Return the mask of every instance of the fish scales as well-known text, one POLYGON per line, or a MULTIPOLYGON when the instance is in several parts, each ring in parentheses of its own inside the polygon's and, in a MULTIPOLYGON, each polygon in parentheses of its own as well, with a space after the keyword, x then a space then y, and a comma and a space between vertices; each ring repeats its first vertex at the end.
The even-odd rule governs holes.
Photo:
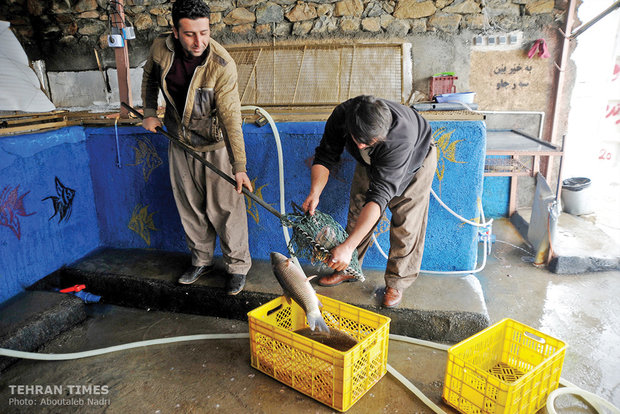
POLYGON ((315 292, 309 281, 312 278, 306 278, 302 270, 291 260, 285 256, 277 252, 271 252, 271 257, 272 269, 283 290, 286 297, 294 300, 304 311, 308 320, 308 324, 312 330, 317 329, 322 332, 330 332, 322 316, 319 308, 320 304, 315 292))

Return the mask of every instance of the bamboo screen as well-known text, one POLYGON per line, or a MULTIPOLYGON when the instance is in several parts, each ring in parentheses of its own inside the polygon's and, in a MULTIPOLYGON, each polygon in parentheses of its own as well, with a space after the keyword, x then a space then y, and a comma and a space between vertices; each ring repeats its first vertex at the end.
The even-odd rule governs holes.
POLYGON ((242 105, 276 106, 335 105, 349 98, 364 94, 374 95, 400 102, 404 101, 404 49, 402 44, 358 44, 356 45, 283 45, 227 48, 237 65, 239 90, 242 105))

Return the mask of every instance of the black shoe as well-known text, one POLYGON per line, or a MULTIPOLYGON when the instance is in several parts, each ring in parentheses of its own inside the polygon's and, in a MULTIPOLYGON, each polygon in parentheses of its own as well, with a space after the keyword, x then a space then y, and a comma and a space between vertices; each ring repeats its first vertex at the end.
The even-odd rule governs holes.
POLYGON ((235 295, 242 291, 245 283, 246 276, 241 274, 229 274, 226 284, 226 293, 229 295, 235 295))
POLYGON ((214 269, 213 264, 208 266, 192 266, 178 279, 178 283, 183 284, 192 284, 202 276, 211 273, 214 269))

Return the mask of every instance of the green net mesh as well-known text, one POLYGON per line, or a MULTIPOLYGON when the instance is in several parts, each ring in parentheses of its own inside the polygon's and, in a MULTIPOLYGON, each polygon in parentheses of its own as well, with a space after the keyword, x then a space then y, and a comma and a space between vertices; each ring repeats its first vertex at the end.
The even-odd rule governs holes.
MULTIPOLYGON (((330 250, 345 241, 348 236, 342 226, 329 215, 316 210, 314 215, 305 214, 297 205, 293 203, 294 213, 290 213, 283 216, 282 220, 285 225, 293 228, 293 234, 289 243, 288 247, 290 254, 295 256, 309 259, 313 265, 318 265, 322 267, 326 267, 325 262, 330 256, 330 250)), ((360 266, 358 259, 357 251, 354 251, 351 262, 345 272, 352 275, 357 279, 361 281, 365 279, 360 266)))

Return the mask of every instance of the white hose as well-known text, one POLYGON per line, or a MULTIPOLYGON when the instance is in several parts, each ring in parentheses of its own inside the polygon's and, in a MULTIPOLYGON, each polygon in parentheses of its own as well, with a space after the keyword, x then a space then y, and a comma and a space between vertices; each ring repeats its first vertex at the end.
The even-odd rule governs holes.
MULTIPOLYGON (((278 160, 279 181, 280 201, 280 212, 283 216, 286 214, 285 199, 284 174, 283 167, 283 155, 280 136, 277 128, 273 119, 267 111, 257 106, 248 105, 241 107, 241 110, 252 110, 263 115, 270 125, 274 138, 276 144, 278 160)), ((282 228, 285 240, 288 247, 290 244, 290 238, 289 229, 282 222, 282 228)), ((296 256, 292 256, 292 260, 299 268, 303 270, 296 256)))
MULTIPOLYGON (((191 335, 156 339, 136 342, 104 348, 81 352, 60 354, 46 354, 18 351, 0 348, 0 356, 10 357, 34 360, 69 360, 85 358, 130 349, 155 345, 199 340, 240 339, 249 339, 249 333, 233 333, 231 334, 207 334, 191 335)), ((550 393, 546 403, 549 414, 557 414, 553 406, 555 398, 560 395, 569 394, 579 395, 591 404, 601 414, 600 404, 615 414, 620 414, 620 410, 607 401, 594 394, 579 388, 566 380, 560 379, 560 384, 569 386, 566 388, 558 389, 550 393)), ((443 410, 429 399, 414 385, 390 365, 386 364, 387 371, 418 397, 421 401, 438 414, 447 414, 443 410)), ((390 334, 389 339, 415 344, 446 351, 450 346, 399 335, 390 334)))
POLYGON ((418 345, 429 347, 436 349, 443 350, 447 351, 450 347, 450 345, 440 344, 415 338, 399 335, 393 334, 389 334, 389 339, 396 340, 413 344, 418 345))
MULTIPOLYGON (((206 334, 182 336, 141 341, 104 348, 81 352, 60 354, 47 354, 18 351, 0 348, 0 356, 37 360, 69 360, 85 358, 134 348, 188 341, 228 339, 249 339, 249 333, 234 333, 232 334, 206 334)), ((547 409, 550 414, 557 414, 553 406, 556 397, 565 394, 572 394, 580 396, 600 412, 601 411, 599 403, 616 414, 620 414, 620 410, 604 399, 594 394, 579 388, 565 380, 560 379, 560 383, 568 387, 557 389, 550 394, 547 400, 547 409)), ((280 198, 280 214, 286 214, 285 207, 285 201, 283 165, 281 142, 277 128, 272 118, 267 111, 255 106, 243 106, 241 110, 253 110, 261 113, 267 120, 272 130, 276 143, 278 158, 280 198)), ((443 410, 429 399, 412 383, 390 365, 386 364, 386 370, 412 392, 433 411, 438 414, 447 414, 443 410)), ((433 348, 446 351, 451 346, 399 335, 389 334, 390 339, 433 348)), ((467 224, 478 227, 489 227, 492 223, 492 219, 486 222, 482 208, 480 207, 482 223, 477 223, 466 219, 456 213, 445 204, 431 188, 431 193, 435 198, 447 211, 467 224)), ((442 272, 421 270, 421 272, 436 274, 456 274, 475 273, 481 271, 486 263, 486 254, 483 257, 483 263, 479 269, 471 271, 442 272)), ((289 245, 290 237, 287 226, 282 225, 285 240, 289 245)), ((376 237, 372 234, 375 244, 383 256, 387 259, 387 256, 378 243, 376 237)), ((486 253, 487 248, 488 238, 483 238, 486 253)), ((294 262, 301 268, 297 258, 293 257, 294 262)))
POLYGON ((606 400, 599 396, 590 392, 577 387, 567 387, 563 388, 559 388, 551 392, 548 397, 546 403, 546 409, 549 414, 557 414, 554 405, 555 399, 559 396, 567 394, 578 396, 584 399, 589 404, 599 413, 604 413, 601 406, 616 414, 620 414, 620 409, 619 409, 606 400))
POLYGON ((47 354, 18 351, 8 349, 0 348, 0 356, 14 357, 17 358, 37 360, 68 360, 85 358, 124 350, 147 346, 188 341, 219 339, 240 339, 249 338, 249 333, 234 333, 232 334, 206 334, 192 335, 155 339, 136 342, 104 348, 81 352, 60 354, 47 354))
POLYGON ((438 414, 448 414, 444 411, 427 397, 412 383, 408 380, 401 374, 392 367, 391 365, 387 364, 386 367, 387 371, 399 381, 415 395, 434 412, 438 414))
MULTIPOLYGON (((418 388, 395 369, 391 365, 387 364, 386 368, 388 373, 392 375, 433 411, 437 414, 448 414, 444 411, 427 397, 418 388)), ((400 335, 393 334, 389 334, 389 340, 396 340, 409 343, 428 347, 441 350, 448 350, 450 346, 446 345, 400 335)))
MULTIPOLYGON (((475 222, 467 219, 455 212, 443 202, 431 187, 430 192, 439 203, 444 208, 455 217, 464 222, 475 227, 484 228, 490 228, 482 237, 484 245, 483 263, 478 268, 473 270, 453 271, 440 271, 420 270, 420 273, 442 275, 460 275, 477 273, 483 270, 486 265, 487 256, 491 251, 491 244, 489 243, 491 235, 491 227, 493 220, 486 221, 483 209, 480 200, 478 201, 481 221, 480 223, 475 222)), ((389 257, 381 247, 374 233, 373 233, 372 237, 374 244, 384 258, 388 259, 389 257)))
MULTIPOLYGON (((492 224, 493 220, 489 220, 489 222, 485 222, 484 212, 481 206, 479 205, 480 213, 482 220, 480 223, 475 222, 467 219, 455 212, 442 201, 437 195, 431 187, 430 191, 438 203, 447 210, 447 211, 460 220, 475 227, 486 227, 492 224)), ((480 200, 479 203, 480 204, 480 200)))

